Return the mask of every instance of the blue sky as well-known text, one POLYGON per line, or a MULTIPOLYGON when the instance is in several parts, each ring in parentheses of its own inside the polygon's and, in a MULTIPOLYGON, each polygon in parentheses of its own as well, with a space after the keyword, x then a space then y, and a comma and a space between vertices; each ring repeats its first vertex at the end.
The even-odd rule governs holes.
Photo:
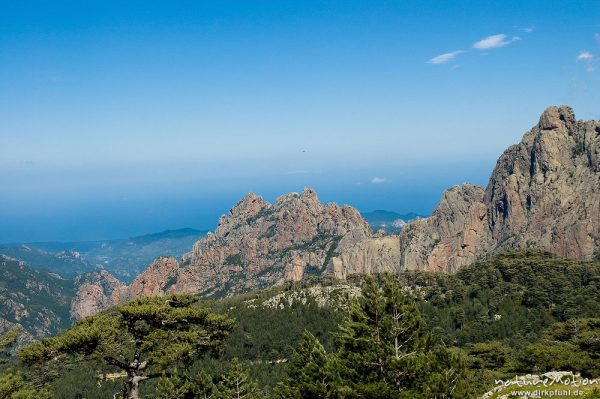
POLYGON ((273 200, 278 194, 314 186, 323 200, 351 204, 364 211, 380 209, 429 213, 445 188, 466 181, 485 185, 498 156, 534 124, 547 105, 570 104, 580 119, 600 119, 600 3, 595 1, 499 1, 495 2, 351 1, 278 1, 2 2, 0 14, 0 183, 4 191, 0 200, 0 242, 118 237, 185 226, 213 228, 218 217, 249 190, 273 200))

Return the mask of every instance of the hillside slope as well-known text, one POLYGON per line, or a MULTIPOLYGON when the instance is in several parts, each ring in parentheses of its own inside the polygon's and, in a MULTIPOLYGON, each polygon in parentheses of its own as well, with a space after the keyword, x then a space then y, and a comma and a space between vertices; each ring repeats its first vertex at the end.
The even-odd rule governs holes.
POLYGON ((72 281, 63 279, 58 275, 39 270, 33 269, 23 262, 16 260, 5 255, 0 255, 0 333, 9 329, 16 324, 21 325, 25 331, 24 340, 26 341, 54 334, 59 331, 70 326, 69 306, 73 295, 73 286, 72 281))

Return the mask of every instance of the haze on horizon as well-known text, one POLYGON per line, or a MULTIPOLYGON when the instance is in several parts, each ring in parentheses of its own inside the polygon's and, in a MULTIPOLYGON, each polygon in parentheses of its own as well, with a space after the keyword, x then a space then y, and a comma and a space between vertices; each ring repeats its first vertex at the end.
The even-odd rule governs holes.
POLYGON ((322 200, 350 204, 362 211, 381 209, 425 214, 431 212, 444 189, 463 182, 485 185, 498 156, 510 145, 518 142, 548 105, 572 105, 578 119, 600 119, 600 2, 519 1, 454 3, 440 2, 297 1, 133 2, 28 2, 3 4, 0 25, 0 242, 116 238, 181 227, 214 228, 218 217, 250 190, 269 199, 307 186, 315 188, 322 200))

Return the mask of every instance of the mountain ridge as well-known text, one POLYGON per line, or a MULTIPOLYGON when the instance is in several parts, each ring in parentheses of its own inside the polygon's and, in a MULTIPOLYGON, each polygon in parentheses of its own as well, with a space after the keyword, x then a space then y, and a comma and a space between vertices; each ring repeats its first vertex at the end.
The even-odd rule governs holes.
POLYGON ((600 121, 577 121, 570 106, 546 108, 536 126, 524 135, 520 143, 510 146, 500 157, 485 189, 467 184, 446 191, 432 216, 415 222, 401 232, 402 267, 452 272, 474 261, 479 254, 493 252, 500 249, 536 247, 561 256, 582 259, 593 259, 600 246, 600 121))
MULTIPOLYGON (((137 283, 152 287, 145 291, 160 295, 173 292, 191 292, 206 296, 223 296, 291 281, 297 281, 309 274, 330 274, 342 280, 350 275, 419 270, 452 273, 484 256, 503 249, 536 247, 561 256, 582 259, 591 259, 598 254, 600 243, 600 121, 577 121, 571 108, 562 106, 546 109, 535 126, 523 136, 521 142, 509 147, 499 158, 486 188, 466 183, 446 190, 431 216, 410 222, 397 234, 390 235, 373 232, 363 217, 352 207, 320 203, 314 190, 306 188, 301 194, 293 193, 281 196, 272 205, 252 192, 238 202, 228 214, 221 217, 217 230, 194 244, 192 251, 183 256, 181 264, 175 259, 152 265, 135 279, 132 286, 137 283)), ((130 286, 125 297, 132 298, 130 286)))

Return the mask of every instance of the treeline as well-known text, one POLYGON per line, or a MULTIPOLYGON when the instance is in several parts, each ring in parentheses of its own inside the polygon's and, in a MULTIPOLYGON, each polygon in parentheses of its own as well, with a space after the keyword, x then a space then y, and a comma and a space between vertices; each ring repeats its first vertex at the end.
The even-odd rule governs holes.
POLYGON ((578 372, 587 377, 600 377, 600 318, 600 263, 558 258, 549 253, 537 250, 525 249, 504 252, 464 268, 454 275, 413 272, 402 273, 399 278, 406 291, 417 301, 420 311, 430 330, 449 346, 456 347, 467 355, 470 385, 481 393, 493 386, 495 379, 506 379, 523 374, 562 370, 578 372))
MULTIPOLYGON (((153 396, 161 398, 218 398, 222 399, 270 397, 277 398, 402 398, 465 398, 463 382, 464 367, 460 359, 445 347, 442 342, 426 331, 415 303, 404 295, 397 279, 386 275, 379 281, 369 277, 364 284, 361 297, 353 303, 338 327, 336 335, 337 350, 329 354, 314 335, 306 331, 286 370, 286 375, 272 392, 260 388, 236 358, 224 374, 216 377, 203 370, 195 374, 191 367, 195 360, 215 353, 225 338, 233 329, 234 321, 200 306, 196 298, 188 295, 140 299, 114 308, 107 312, 80 321, 77 325, 55 337, 42 340, 19 351, 18 358, 26 366, 60 367, 61 359, 78 355, 94 358, 122 374, 125 384, 122 391, 114 394, 132 399, 141 398, 141 385, 151 380, 158 380, 153 396)), ((0 382, 13 390, 8 397, 33 398, 32 389, 36 389, 46 398, 51 394, 43 385, 25 384, 21 375, 8 372, 0 382)))
POLYGON ((314 279, 214 302, 183 296, 143 299, 113 308, 109 312, 84 320, 62 334, 27 347, 5 366, 0 382, 0 398, 27 398, 27 391, 60 398, 99 397, 224 398, 463 398, 476 397, 494 386, 494 380, 512 378, 516 375, 556 370, 570 370, 588 377, 600 377, 600 264, 561 259, 537 250, 509 251, 465 268, 453 275, 407 271, 398 276, 353 277, 351 282, 362 286, 362 295, 345 307, 341 297, 324 307, 313 300, 292 302, 284 308, 259 306, 274 295, 291 294, 315 285, 325 286, 338 284, 329 278, 314 279), (18 393, 5 394, 8 386, 18 393))
POLYGON ((463 347, 475 342, 490 340, 500 340, 513 347, 519 347, 526 343, 535 341, 545 329, 555 322, 563 322, 574 317, 597 317, 600 313, 600 263, 557 258, 548 253, 535 250, 517 250, 501 253, 491 259, 479 262, 464 268, 454 275, 417 272, 407 272, 400 275, 401 284, 407 287, 416 299, 429 326, 448 344, 463 347))

